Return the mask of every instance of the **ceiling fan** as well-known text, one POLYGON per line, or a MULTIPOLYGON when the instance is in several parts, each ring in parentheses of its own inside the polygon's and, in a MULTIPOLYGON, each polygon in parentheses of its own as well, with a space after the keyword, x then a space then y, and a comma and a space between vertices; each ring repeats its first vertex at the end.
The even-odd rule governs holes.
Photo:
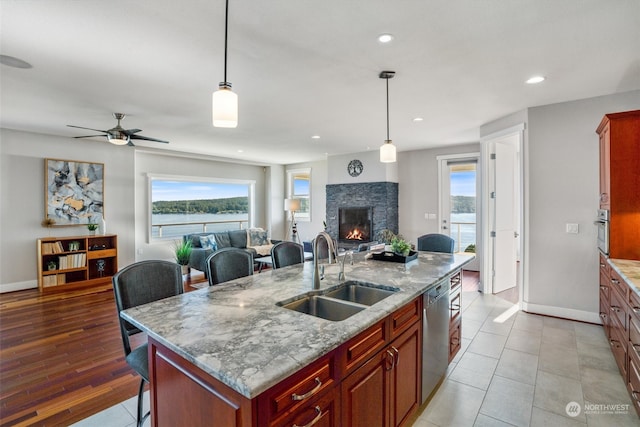
POLYGON ((84 138, 100 136, 104 136, 106 135, 109 142, 116 145, 124 145, 135 146, 130 140, 134 139, 150 141, 162 143, 168 143, 170 142, 158 139, 144 136, 136 134, 142 130, 140 129, 125 129, 120 126, 120 121, 125 118, 125 114, 121 113, 113 113, 113 117, 117 120, 117 126, 108 130, 102 130, 90 128, 71 125, 66 126, 71 127, 90 130, 94 131, 101 132, 105 135, 91 135, 77 136, 73 138, 84 138))

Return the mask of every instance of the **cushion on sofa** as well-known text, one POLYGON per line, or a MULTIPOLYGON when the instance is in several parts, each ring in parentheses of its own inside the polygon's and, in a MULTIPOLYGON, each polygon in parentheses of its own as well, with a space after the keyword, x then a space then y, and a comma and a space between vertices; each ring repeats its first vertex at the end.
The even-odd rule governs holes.
POLYGON ((211 234, 207 235, 199 236, 200 247, 204 249, 210 249, 214 251, 218 248, 216 240, 215 235, 211 234))
POLYGON ((230 240, 231 246, 238 248, 247 248, 247 231, 243 229, 241 230, 232 230, 228 232, 230 240))
POLYGON ((224 231, 225 232, 219 232, 213 233, 216 239, 218 249, 222 248, 231 247, 231 243, 228 232, 224 231))
POLYGON ((247 247, 252 248, 261 256, 266 256, 270 254, 271 249, 273 245, 268 238, 268 232, 260 228, 253 228, 247 230, 247 247))

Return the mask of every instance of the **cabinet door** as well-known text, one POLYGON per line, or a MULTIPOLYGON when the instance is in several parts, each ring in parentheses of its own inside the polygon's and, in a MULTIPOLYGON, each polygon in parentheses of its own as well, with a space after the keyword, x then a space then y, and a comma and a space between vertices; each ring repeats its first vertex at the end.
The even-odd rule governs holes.
POLYGON ((608 122, 600 133, 599 137, 600 167, 599 171, 600 181, 600 209, 610 209, 610 125, 608 122))
POLYGON ((389 392, 389 370, 392 369, 394 356, 392 351, 383 350, 357 369, 342 382, 341 387, 342 419, 341 427, 387 427, 390 419, 388 400, 389 392))
POLYGON ((390 371, 391 377, 390 391, 391 414, 391 426, 401 426, 407 421, 418 407, 420 403, 420 393, 421 381, 420 377, 421 351, 421 341, 419 331, 419 324, 415 323, 412 327, 395 340, 390 347, 395 356, 394 368, 390 371))

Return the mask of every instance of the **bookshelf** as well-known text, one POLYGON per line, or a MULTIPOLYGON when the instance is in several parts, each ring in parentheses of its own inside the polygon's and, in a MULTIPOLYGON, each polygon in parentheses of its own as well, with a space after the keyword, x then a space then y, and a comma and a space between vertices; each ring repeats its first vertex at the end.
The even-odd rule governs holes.
POLYGON ((38 286, 41 293, 56 292, 81 288, 95 288, 95 290, 102 290, 111 288, 111 278, 118 271, 117 260, 117 235, 96 235, 90 236, 53 237, 41 238, 37 240, 38 263, 38 286))

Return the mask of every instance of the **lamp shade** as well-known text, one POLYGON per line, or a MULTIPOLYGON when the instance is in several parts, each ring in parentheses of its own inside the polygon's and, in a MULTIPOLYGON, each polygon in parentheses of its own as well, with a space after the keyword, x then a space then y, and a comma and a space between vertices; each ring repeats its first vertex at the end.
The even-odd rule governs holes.
POLYGON ((385 140, 385 142, 380 148, 380 162, 385 163, 391 163, 396 162, 396 148, 393 144, 391 140, 385 140))
POLYGON ((284 202, 284 210, 287 211, 292 212, 299 211, 301 206, 300 199, 285 199, 284 202))
POLYGON ((122 132, 118 132, 114 133, 108 133, 107 136, 109 142, 115 145, 124 145, 128 144, 130 140, 128 135, 122 132))
POLYGON ((231 89, 230 84, 226 83, 226 84, 221 83, 219 90, 213 93, 212 100, 213 123, 214 127, 233 128, 237 127, 238 119, 238 96, 231 89))

